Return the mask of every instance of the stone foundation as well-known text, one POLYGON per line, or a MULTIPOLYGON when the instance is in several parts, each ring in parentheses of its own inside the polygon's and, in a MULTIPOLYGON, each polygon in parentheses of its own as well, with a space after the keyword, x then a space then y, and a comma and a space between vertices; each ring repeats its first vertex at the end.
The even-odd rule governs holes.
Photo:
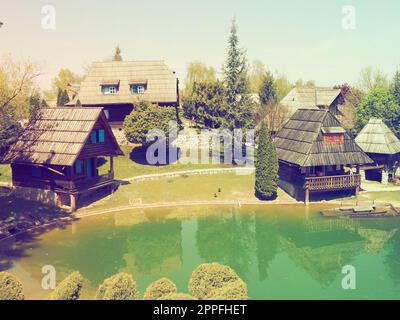
POLYGON ((18 186, 13 188, 13 195, 20 198, 23 198, 27 200, 35 201, 39 201, 45 204, 49 205, 58 206, 60 205, 60 201, 58 195, 54 191, 34 188, 24 187, 18 187, 18 186))

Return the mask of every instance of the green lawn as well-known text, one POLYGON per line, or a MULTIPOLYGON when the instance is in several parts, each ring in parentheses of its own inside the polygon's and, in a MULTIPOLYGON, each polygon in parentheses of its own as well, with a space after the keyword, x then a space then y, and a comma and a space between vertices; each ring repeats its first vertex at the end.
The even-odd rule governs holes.
MULTIPOLYGON (((80 211, 94 211, 133 204, 147 204, 164 202, 201 201, 230 200, 257 200, 254 194, 254 174, 246 175, 239 175, 233 173, 223 173, 208 175, 181 176, 172 178, 165 178, 154 180, 135 182, 120 186, 118 190, 111 196, 94 203, 87 208, 80 209, 80 211)), ((278 195, 278 199, 285 201, 293 199, 279 189, 278 195)))
MULTIPOLYGON (((147 164, 145 153, 140 147, 130 147, 124 146, 122 149, 126 155, 122 156, 116 157, 114 161, 115 179, 122 179, 141 175, 161 173, 188 170, 202 169, 215 168, 226 168, 233 167, 233 165, 217 164, 213 164, 210 157, 208 164, 200 164, 192 163, 184 164, 190 160, 195 160, 188 156, 184 156, 175 163, 164 165, 151 165, 147 164)), ((101 174, 106 173, 109 169, 108 159, 104 159, 107 161, 99 168, 101 174)))
POLYGON ((11 174, 11 170, 10 165, 0 165, 0 182, 10 182, 12 179, 11 174))

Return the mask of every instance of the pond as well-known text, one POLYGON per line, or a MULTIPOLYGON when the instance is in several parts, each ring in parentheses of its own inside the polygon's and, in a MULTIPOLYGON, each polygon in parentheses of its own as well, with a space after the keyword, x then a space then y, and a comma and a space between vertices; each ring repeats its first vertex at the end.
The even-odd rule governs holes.
POLYGON ((165 276, 173 280, 181 292, 187 292, 187 284, 193 269, 203 262, 218 262, 231 266, 248 285, 250 299, 400 299, 400 219, 394 218, 358 220, 354 219, 342 219, 330 220, 317 214, 322 207, 312 206, 308 209, 301 205, 285 206, 269 206, 244 206, 240 207, 217 206, 183 207, 127 211, 85 218, 64 227, 33 237, 28 237, 10 247, 10 243, 2 243, 0 247, 0 270, 9 270, 18 276, 24 284, 27 298, 45 298, 49 293, 41 289, 42 269, 43 265, 52 265, 56 268, 58 281, 74 270, 80 271, 90 282, 84 293, 84 297, 89 298, 93 296, 98 285, 106 278, 118 272, 127 272, 133 275, 142 293, 150 282, 165 276), (353 265, 356 271, 356 290, 343 290, 341 283, 343 278, 342 269, 344 265, 353 265))

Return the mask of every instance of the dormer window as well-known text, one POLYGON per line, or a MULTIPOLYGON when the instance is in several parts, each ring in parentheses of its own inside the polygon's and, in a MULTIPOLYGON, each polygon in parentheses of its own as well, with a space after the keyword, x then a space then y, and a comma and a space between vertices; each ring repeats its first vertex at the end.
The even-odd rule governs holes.
POLYGON ((119 80, 103 80, 101 83, 101 89, 102 93, 106 95, 111 94, 116 94, 119 90, 119 80))
POLYGON ((147 81, 145 80, 132 80, 130 84, 130 90, 132 94, 144 94, 147 89, 147 81))
POLYGON ((344 136, 345 130, 341 127, 326 127, 321 129, 323 136, 324 144, 333 144, 340 145, 344 143, 344 136))

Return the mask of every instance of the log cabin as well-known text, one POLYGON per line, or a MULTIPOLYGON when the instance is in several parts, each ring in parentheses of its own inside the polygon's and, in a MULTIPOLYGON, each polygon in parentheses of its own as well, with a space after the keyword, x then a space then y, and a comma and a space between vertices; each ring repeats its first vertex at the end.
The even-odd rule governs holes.
POLYGON ((371 118, 367 124, 366 124, 355 139, 356 142, 361 148, 374 162, 372 165, 367 165, 362 167, 365 173, 366 180, 373 180, 381 182, 388 182, 388 180, 394 178, 395 171, 400 159, 400 141, 390 129, 385 124, 382 119, 371 118))
POLYGON ((122 61, 96 62, 92 64, 85 79, 81 84, 78 94, 66 106, 77 106, 88 107, 99 106, 104 108, 104 112, 112 128, 121 129, 124 119, 133 109, 134 104, 140 101, 148 101, 160 106, 169 106, 178 107, 179 103, 179 81, 174 71, 170 70, 164 61, 122 61))
POLYGON ((13 185, 16 195, 61 206, 69 206, 73 212, 77 208, 78 202, 86 196, 105 188, 112 190, 114 182, 113 158, 123 154, 115 138, 103 112, 102 108, 95 108, 59 107, 57 108, 43 108, 34 119, 30 121, 20 136, 2 160, 2 162, 11 164, 13 185), (98 168, 99 158, 109 157, 109 171, 101 176, 98 168))
POLYGON ((344 191, 353 191, 356 195, 360 189, 361 177, 359 170, 360 166, 373 162, 355 142, 343 128, 337 118, 327 109, 298 109, 277 134, 274 140, 279 162, 280 187, 298 200, 304 200, 307 204, 310 199, 310 194, 323 193, 330 197, 335 197, 344 191))

